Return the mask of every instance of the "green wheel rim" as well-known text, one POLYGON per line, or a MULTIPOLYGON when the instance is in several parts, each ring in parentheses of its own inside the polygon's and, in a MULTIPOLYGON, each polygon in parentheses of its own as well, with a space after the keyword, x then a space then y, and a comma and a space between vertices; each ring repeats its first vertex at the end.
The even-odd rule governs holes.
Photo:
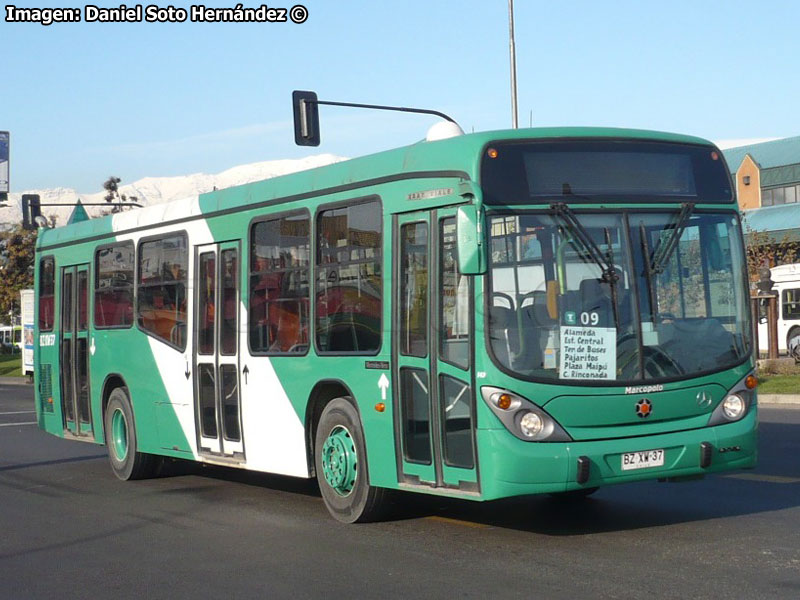
POLYGON ((330 432, 322 447, 322 467, 325 480, 330 487, 340 496, 346 496, 352 492, 357 474, 357 455, 354 441, 349 431, 344 426, 336 426, 330 432))
POLYGON ((118 460, 124 461, 126 457, 128 449, 128 444, 127 423, 124 415, 121 410, 116 410, 112 416, 111 431, 111 443, 115 454, 118 460))

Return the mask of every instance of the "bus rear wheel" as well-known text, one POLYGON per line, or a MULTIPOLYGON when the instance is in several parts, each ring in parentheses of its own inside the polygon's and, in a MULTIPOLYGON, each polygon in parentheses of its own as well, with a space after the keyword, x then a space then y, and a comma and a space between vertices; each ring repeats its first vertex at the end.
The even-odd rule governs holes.
POLYGON ((333 517, 342 523, 368 522, 380 519, 385 502, 385 489, 369 485, 364 438, 357 410, 348 398, 336 398, 327 404, 322 413, 316 430, 314 452, 316 476, 325 505, 333 517))
POLYGON ((796 363, 800 363, 800 345, 794 349, 794 353, 792 352, 791 343, 794 338, 800 338, 800 327, 793 327, 787 335, 786 344, 788 356, 794 359, 796 363))
POLYGON ((139 452, 137 446, 135 425, 127 387, 118 387, 111 392, 104 419, 106 443, 108 451, 109 461, 113 472, 120 480, 133 480, 151 477, 157 472, 159 464, 159 457, 139 452))

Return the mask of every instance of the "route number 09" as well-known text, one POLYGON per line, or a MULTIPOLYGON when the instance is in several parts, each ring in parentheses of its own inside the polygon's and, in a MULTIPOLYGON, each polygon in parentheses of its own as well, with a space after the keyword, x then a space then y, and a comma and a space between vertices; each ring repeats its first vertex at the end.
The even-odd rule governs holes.
POLYGON ((590 325, 594 326, 598 324, 599 320, 599 316, 597 312, 582 312, 580 315, 580 321, 583 326, 590 325))

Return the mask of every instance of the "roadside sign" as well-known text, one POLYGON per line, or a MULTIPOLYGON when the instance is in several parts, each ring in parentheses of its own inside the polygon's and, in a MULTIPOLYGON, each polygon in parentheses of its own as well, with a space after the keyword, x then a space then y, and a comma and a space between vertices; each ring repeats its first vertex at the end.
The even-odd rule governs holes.
POLYGON ((0 131, 0 194, 7 194, 10 190, 9 185, 10 171, 9 167, 10 147, 10 135, 8 131, 0 131))

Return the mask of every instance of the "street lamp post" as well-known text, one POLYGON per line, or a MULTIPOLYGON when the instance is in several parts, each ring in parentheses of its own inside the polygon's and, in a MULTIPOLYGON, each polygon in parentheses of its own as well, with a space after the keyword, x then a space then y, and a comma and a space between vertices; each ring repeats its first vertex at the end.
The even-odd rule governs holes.
POLYGON ((509 0, 509 40, 510 62, 511 84, 511 98, 512 120, 512 128, 518 128, 517 88, 516 75, 515 38, 514 40, 514 19, 513 0, 509 0))

